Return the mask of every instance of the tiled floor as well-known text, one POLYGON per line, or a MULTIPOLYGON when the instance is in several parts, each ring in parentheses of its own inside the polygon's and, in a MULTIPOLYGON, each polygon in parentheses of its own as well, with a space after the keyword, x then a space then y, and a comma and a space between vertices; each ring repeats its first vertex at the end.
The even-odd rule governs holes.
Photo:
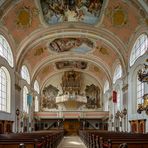
POLYGON ((82 141, 78 136, 65 136, 59 145, 58 148, 86 148, 86 147, 82 141))

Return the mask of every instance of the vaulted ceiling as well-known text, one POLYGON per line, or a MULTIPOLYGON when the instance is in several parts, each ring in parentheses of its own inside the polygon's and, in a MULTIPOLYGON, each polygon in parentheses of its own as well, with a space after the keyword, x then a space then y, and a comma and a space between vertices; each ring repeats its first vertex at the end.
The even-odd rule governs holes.
POLYGON ((15 0, 11 1, 7 1, 3 1, 0 5, 1 16, 0 29, 8 40, 12 48, 16 66, 16 71, 20 72, 20 69, 23 64, 26 64, 30 73, 32 81, 37 79, 42 87, 47 84, 48 80, 55 74, 59 74, 67 70, 76 70, 95 78, 99 85, 103 87, 106 79, 111 83, 114 69, 116 64, 120 63, 122 66, 124 76, 127 72, 129 56, 131 51, 131 44, 134 40, 135 32, 141 31, 148 27, 148 4, 146 0, 137 1, 131 0, 90 0, 86 1, 80 0, 81 1, 73 0, 74 1, 64 0, 59 1, 57 0, 15 0))

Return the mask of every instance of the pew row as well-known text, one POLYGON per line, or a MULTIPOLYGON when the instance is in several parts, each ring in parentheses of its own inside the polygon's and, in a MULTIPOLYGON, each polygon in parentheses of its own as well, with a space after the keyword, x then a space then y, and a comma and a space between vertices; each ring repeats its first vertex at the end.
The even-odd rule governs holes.
POLYGON ((79 131, 79 135, 82 140, 88 148, 119 148, 119 145, 126 143, 128 148, 148 148, 148 134, 135 134, 131 133, 117 132, 97 131, 81 130, 79 131))
POLYGON ((64 131, 62 130, 60 131, 55 131, 41 132, 25 133, 18 133, 4 134, 0 135, 0 148, 24 148, 22 147, 29 148, 56 148, 62 139, 64 135, 64 131))

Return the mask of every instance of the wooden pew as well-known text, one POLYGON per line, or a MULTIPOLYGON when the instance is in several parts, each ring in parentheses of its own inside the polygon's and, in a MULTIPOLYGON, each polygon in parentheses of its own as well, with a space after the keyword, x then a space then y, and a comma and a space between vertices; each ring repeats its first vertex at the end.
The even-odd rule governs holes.
POLYGON ((64 133, 64 131, 60 130, 62 131, 55 131, 41 132, 25 133, 8 134, 6 134, 0 135, 0 148, 17 148, 25 146, 25 148, 40 148, 44 147, 49 148, 56 148, 58 144, 59 144, 63 137, 64 133))
POLYGON ((83 141, 88 148, 100 148, 100 137, 103 137, 103 141, 106 143, 108 143, 104 141, 108 141, 110 138, 112 142, 111 145, 112 148, 119 148, 119 145, 123 143, 127 143, 128 147, 129 148, 148 148, 148 134, 137 134, 127 133, 119 132, 121 133, 113 132, 97 131, 83 130, 85 131, 80 130, 79 133, 80 136, 83 141))

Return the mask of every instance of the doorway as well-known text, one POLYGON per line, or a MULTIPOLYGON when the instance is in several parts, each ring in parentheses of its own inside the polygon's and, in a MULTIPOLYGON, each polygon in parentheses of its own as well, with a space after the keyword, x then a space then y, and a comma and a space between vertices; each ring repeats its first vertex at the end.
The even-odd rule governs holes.
POLYGON ((64 129, 66 133, 66 135, 77 135, 80 128, 80 121, 76 120, 71 120, 73 119, 69 120, 65 120, 64 123, 64 129))

